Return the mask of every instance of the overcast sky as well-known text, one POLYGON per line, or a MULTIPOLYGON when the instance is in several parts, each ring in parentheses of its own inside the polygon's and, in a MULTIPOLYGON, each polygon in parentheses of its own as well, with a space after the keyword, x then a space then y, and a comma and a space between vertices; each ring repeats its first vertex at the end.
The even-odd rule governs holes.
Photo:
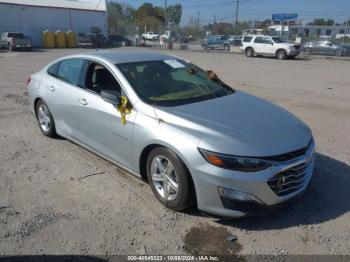
MULTIPOLYGON (((342 22, 346 20, 350 17, 350 0, 240 0, 239 19, 250 20, 250 19, 263 20, 271 17, 273 13, 297 13, 304 22, 308 22, 317 17, 321 17, 334 19, 337 22, 342 22)), ((213 21, 215 15, 217 21, 233 21, 236 7, 235 0, 168 0, 168 4, 181 3, 183 7, 183 11, 182 24, 186 24, 191 16, 197 18, 198 12, 202 24, 206 24, 211 21, 213 21)), ((152 5, 164 6, 165 0, 151 0, 147 1, 141 0, 116 0, 114 1, 125 2, 135 7, 141 6, 145 1, 154 4, 152 5)))

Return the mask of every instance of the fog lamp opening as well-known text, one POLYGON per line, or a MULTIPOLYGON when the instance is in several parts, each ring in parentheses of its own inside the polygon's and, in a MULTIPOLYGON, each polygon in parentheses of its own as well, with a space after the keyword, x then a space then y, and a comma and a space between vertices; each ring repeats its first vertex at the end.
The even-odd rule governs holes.
POLYGON ((226 188, 222 187, 218 187, 218 189, 220 197, 236 201, 247 202, 256 202, 261 204, 265 204, 261 200, 254 196, 250 194, 239 191, 226 188))

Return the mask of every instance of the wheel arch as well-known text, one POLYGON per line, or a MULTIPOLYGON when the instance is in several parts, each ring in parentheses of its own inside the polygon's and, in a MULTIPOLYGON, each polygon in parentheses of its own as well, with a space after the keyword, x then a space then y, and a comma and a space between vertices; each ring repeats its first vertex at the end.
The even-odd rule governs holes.
POLYGON ((248 49, 252 49, 253 51, 254 52, 255 52, 254 48, 252 46, 248 46, 244 49, 245 53, 248 49))
POLYGON ((153 143, 146 145, 143 149, 140 154, 139 161, 139 174, 141 175, 141 179, 146 182, 148 182, 146 170, 147 158, 149 154, 154 148, 161 147, 166 148, 172 151, 183 163, 189 175, 191 185, 194 191, 194 194, 195 202, 197 201, 196 188, 192 175, 188 167, 188 164, 184 157, 180 152, 170 145, 158 141, 153 143))
POLYGON ((287 50, 285 48, 281 47, 282 48, 278 48, 275 53, 275 55, 276 57, 279 51, 284 51, 286 54, 287 56, 287 50))

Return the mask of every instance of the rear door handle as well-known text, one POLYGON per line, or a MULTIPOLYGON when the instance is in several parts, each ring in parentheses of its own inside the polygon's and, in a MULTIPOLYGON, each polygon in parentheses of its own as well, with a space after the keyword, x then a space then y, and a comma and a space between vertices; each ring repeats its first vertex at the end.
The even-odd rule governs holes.
POLYGON ((54 86, 47 86, 47 89, 52 92, 56 90, 55 89, 54 86))
POLYGON ((83 105, 83 106, 88 104, 85 98, 81 99, 78 100, 81 105, 83 105))

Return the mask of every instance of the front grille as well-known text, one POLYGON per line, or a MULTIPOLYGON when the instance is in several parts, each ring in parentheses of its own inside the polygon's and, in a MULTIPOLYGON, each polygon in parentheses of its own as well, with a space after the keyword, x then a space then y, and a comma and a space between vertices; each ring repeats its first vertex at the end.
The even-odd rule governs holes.
POLYGON ((300 164, 282 172, 270 178, 267 182, 271 189, 279 196, 284 196, 290 194, 299 190, 304 187, 307 182, 309 177, 308 174, 311 167, 312 160, 307 162, 300 164))
POLYGON ((269 161, 280 162, 285 162, 293 160, 306 154, 306 153, 309 149, 312 143, 312 139, 307 146, 303 148, 287 153, 284 154, 267 157, 263 157, 260 159, 264 159, 269 161))

